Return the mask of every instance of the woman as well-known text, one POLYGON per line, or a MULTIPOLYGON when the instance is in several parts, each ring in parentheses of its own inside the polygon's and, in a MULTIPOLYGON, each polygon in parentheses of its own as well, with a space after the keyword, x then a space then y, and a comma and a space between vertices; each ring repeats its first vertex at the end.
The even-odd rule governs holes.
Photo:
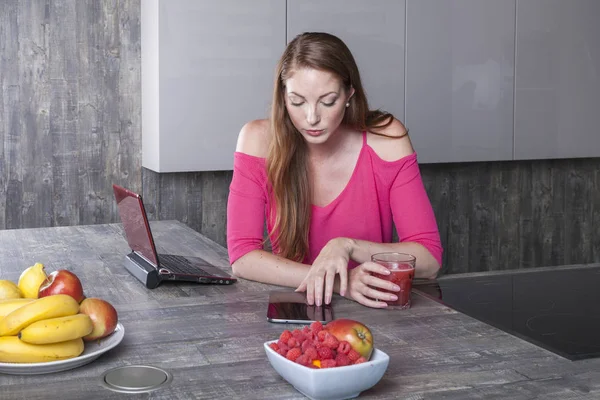
POLYGON ((417 257, 415 277, 434 278, 440 268, 442 251, 435 217, 423 186, 415 153, 403 124, 386 112, 369 110, 357 67, 350 51, 338 37, 324 33, 303 33, 289 43, 277 66, 270 120, 250 121, 240 131, 234 158, 234 172, 229 194, 227 232, 229 257, 235 275, 242 278, 295 288, 306 293, 308 305, 330 304, 334 291, 369 307, 387 307, 386 301, 396 300, 396 295, 387 292, 400 290, 393 283, 374 277, 371 273, 388 274, 387 269, 370 261, 371 254, 388 251, 409 253, 417 257), (273 252, 265 251, 263 238, 265 218, 273 252), (391 244, 394 223, 401 242, 391 244))

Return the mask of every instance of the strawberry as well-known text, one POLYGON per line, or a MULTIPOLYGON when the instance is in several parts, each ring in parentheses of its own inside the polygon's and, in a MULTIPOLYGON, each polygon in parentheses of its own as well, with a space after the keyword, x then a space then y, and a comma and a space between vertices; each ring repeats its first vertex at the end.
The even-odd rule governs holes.
POLYGON ((302 349, 294 347, 296 348, 292 348, 287 352, 286 357, 288 360, 295 361, 302 354, 301 350, 302 349))

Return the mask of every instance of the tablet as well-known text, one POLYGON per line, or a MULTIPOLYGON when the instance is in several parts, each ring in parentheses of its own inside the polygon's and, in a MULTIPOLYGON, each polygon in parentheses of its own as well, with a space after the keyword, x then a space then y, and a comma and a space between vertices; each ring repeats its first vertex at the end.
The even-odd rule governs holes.
POLYGON ((306 302, 306 293, 275 291, 269 293, 269 301, 267 313, 267 318, 268 322, 281 323, 309 324, 315 321, 319 321, 324 324, 334 319, 333 308, 331 304, 322 306, 308 305, 306 302))

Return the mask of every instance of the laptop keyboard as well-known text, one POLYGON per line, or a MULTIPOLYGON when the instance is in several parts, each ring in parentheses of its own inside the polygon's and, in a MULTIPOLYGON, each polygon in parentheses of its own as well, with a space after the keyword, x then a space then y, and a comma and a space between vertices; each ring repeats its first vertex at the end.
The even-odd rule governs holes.
POLYGON ((159 254, 159 260, 160 266, 165 268, 171 271, 171 272, 190 275, 211 275, 197 266, 197 265, 191 263, 187 258, 180 256, 169 254, 159 254))

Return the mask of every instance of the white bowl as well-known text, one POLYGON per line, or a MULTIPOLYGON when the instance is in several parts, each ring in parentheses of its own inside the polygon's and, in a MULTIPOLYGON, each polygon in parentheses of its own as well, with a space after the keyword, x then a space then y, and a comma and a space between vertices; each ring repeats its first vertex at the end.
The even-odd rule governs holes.
POLYGON ((377 349, 374 350, 370 360, 364 363, 349 366, 319 369, 308 368, 285 358, 270 348, 269 344, 278 340, 274 340, 263 343, 268 358, 274 369, 297 390, 307 397, 316 400, 333 400, 355 398, 363 391, 373 387, 383 376, 389 364, 389 355, 377 349))

